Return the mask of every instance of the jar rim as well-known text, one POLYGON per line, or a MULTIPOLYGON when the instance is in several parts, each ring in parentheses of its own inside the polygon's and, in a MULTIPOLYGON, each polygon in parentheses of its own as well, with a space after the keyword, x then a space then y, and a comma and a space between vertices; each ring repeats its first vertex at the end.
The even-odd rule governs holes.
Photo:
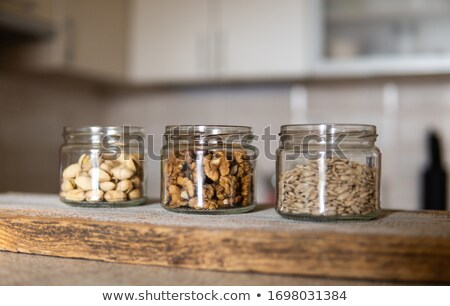
POLYGON ((238 134, 253 134, 252 127, 248 126, 230 125, 168 125, 165 129, 165 135, 178 135, 176 136, 185 135, 197 135, 206 136, 215 135, 238 134))
POLYGON ((143 127, 137 126, 81 126, 77 127, 73 126, 64 126, 63 135, 76 134, 95 134, 104 135, 119 134, 123 134, 124 128, 128 128, 128 133, 133 134, 140 133, 144 133, 143 127))
POLYGON ((363 124, 352 124, 330 123, 320 123, 316 124, 296 124, 282 125, 280 128, 280 136, 285 135, 293 134, 300 135, 315 134, 324 135, 336 135, 344 133, 352 135, 371 136, 377 136, 377 130, 375 125, 363 124))

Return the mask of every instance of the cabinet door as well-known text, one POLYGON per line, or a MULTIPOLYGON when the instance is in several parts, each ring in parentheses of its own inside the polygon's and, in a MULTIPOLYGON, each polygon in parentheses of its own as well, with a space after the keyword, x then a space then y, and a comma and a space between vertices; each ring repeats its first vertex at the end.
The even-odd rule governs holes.
POLYGON ((207 20, 208 0, 133 0, 132 10, 130 19, 131 25, 129 33, 131 41, 128 57, 129 66, 128 77, 132 82, 157 82, 198 80, 207 76, 209 69, 209 48, 210 40, 208 34, 207 20))
POLYGON ((65 1, 59 0, 39 0, 9 1, 4 2, 0 0, 0 12, 4 8, 13 14, 18 12, 10 11, 2 5, 12 3, 18 5, 19 8, 29 8, 29 15, 27 15, 25 20, 29 19, 29 23, 27 26, 33 26, 33 22, 39 20, 42 22, 48 22, 53 30, 53 35, 44 39, 37 39, 21 44, 10 44, 6 50, 4 57, 7 61, 13 65, 21 67, 26 70, 45 71, 59 69, 64 66, 65 32, 65 19, 66 5, 65 1))
POLYGON ((51 18, 51 13, 52 0, 0 0, 0 11, 9 13, 14 15, 19 18, 29 18, 33 20, 37 18, 48 20, 52 19, 51 18))
POLYGON ((298 76, 308 71, 312 62, 311 55, 314 44, 311 35, 313 14, 312 9, 314 4, 309 0, 220 0, 220 24, 216 32, 216 65, 221 76, 232 78, 250 77, 263 78, 298 76))
POLYGON ((89 75, 106 79, 118 80, 123 78, 125 69, 125 37, 127 16, 128 0, 67 0, 67 6, 66 17, 65 46, 66 52, 65 56, 67 68, 72 71, 85 75, 89 75))

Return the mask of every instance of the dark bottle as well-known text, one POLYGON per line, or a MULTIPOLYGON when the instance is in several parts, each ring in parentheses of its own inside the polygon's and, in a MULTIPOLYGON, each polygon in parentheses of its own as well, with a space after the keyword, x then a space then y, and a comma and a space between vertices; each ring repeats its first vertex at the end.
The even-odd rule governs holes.
POLYGON ((422 208, 429 210, 446 210, 447 192, 447 175, 442 163, 440 141, 438 135, 434 132, 430 132, 427 136, 428 149, 427 147, 428 155, 428 163, 422 175, 422 208))

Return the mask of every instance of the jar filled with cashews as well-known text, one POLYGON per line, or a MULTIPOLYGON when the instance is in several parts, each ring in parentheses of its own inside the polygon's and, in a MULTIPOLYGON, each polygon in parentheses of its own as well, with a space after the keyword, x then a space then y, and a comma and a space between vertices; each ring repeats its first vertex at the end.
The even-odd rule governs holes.
POLYGON ((254 138, 251 127, 243 126, 208 125, 175 125, 166 127, 164 138, 164 144, 161 151, 161 205, 168 210, 176 212, 207 214, 227 214, 247 212, 255 208, 254 193, 254 173, 257 148, 251 144, 254 138))
POLYGON ((139 127, 111 127, 90 126, 86 127, 65 127, 63 134, 65 142, 60 149, 60 200, 73 206, 92 207, 122 207, 138 205, 146 202, 146 179, 144 163, 145 149, 143 129, 139 127))
POLYGON ((318 221, 357 220, 368 220, 377 217, 380 212, 380 196, 381 152, 375 144, 377 136, 376 127, 371 125, 333 124, 311 124, 307 125, 286 125, 281 127, 280 138, 280 145, 277 151, 277 194, 276 211, 284 217, 295 219, 318 221))

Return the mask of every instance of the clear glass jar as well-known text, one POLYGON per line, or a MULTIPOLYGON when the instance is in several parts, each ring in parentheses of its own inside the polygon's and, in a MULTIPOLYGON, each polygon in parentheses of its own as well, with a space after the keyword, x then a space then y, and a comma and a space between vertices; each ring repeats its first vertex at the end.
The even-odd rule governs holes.
POLYGON ((145 154, 145 147, 143 129, 139 127, 105 127, 94 126, 90 127, 65 127, 63 135, 65 142, 60 149, 60 200, 73 206, 106 207, 121 207, 138 205, 146 202, 146 179, 144 162, 145 154))
POLYGON ((371 219, 379 215, 380 211, 380 196, 381 152, 375 144, 377 136, 376 127, 371 125, 320 124, 310 125, 286 125, 281 127, 280 138, 280 145, 277 151, 277 198, 276 209, 278 213, 284 217, 307 220, 326 221, 340 220, 371 219))
POLYGON ((164 144, 161 151, 161 202, 163 207, 171 211, 193 213, 225 214, 246 212, 251 210, 255 207, 254 196, 254 173, 257 150, 251 143, 254 138, 251 127, 241 126, 203 125, 179 125, 177 126, 167 126, 164 135, 164 144))

